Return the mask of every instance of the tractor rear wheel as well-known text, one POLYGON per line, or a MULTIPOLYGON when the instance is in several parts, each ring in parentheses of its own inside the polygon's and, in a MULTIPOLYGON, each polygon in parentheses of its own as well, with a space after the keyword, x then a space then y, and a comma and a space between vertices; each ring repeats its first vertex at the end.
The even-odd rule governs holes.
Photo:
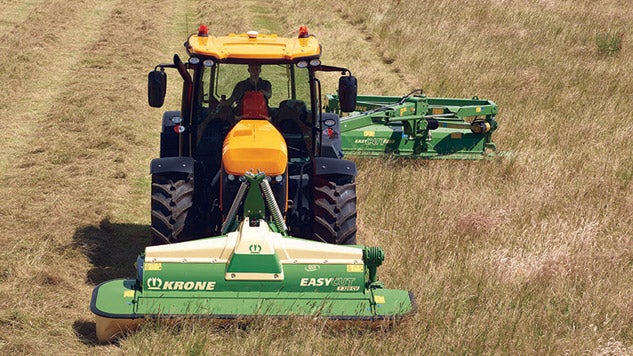
POLYGON ((314 186, 313 195, 314 199, 313 210, 313 239, 339 245, 356 244, 356 233, 357 229, 356 222, 357 213, 356 208, 356 187, 352 176, 316 176, 314 179, 314 186))
POLYGON ((188 239, 189 229, 187 225, 187 219, 193 203, 194 185, 193 175, 184 173, 163 173, 152 175, 151 202, 151 223, 152 245, 156 245, 183 241, 188 239))

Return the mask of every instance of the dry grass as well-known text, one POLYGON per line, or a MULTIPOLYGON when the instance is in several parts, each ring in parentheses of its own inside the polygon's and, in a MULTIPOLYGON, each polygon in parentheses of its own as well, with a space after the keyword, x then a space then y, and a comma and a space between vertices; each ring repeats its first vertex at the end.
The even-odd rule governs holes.
MULTIPOLYGON (((633 222, 633 125, 628 109, 633 83, 629 28, 633 15, 622 1, 522 1, 499 0, 415 2, 366 0, 362 2, 311 1, 177 2, 26 1, 19 3, 0 0, 0 60, 1 145, 0 258, 0 350, 4 354, 137 354, 288 354, 442 354, 446 353, 577 354, 633 354, 633 284, 631 277, 633 222), (359 241, 384 247, 388 258, 378 274, 389 288, 413 289, 420 310, 410 320, 387 331, 365 331, 355 327, 334 330, 321 322, 307 323, 301 321, 234 323, 221 327, 193 321, 174 326, 152 325, 112 346, 95 346, 93 318, 87 307, 92 286, 106 279, 131 275, 134 256, 148 240, 148 161, 157 155, 161 113, 145 106, 145 75, 156 63, 168 61, 174 52, 183 53, 182 42, 203 21, 217 34, 255 29, 290 36, 303 23, 323 41, 325 63, 350 67, 359 80, 361 93, 399 95, 421 86, 432 96, 486 97, 500 104, 500 128, 494 139, 510 155, 481 162, 417 162, 388 159, 358 160, 359 241), (619 51, 605 56, 595 40, 599 35, 623 33, 619 51)), ((177 107, 178 78, 171 74, 168 107, 177 107)), ((324 80, 327 91, 334 90, 334 80, 324 80)))

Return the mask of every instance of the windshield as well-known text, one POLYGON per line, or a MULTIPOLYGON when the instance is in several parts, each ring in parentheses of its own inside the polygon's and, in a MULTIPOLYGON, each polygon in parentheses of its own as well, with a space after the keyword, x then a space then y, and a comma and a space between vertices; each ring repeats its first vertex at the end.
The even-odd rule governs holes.
POLYGON ((212 68, 205 67, 202 76, 202 107, 214 109, 221 101, 227 101, 234 107, 238 106, 244 91, 249 90, 257 90, 262 92, 266 98, 268 106, 272 108, 278 107, 281 102, 290 99, 300 100, 309 106, 310 102, 309 77, 307 69, 298 68, 288 64, 281 65, 277 64, 250 65, 240 64, 219 64, 212 68))
POLYGON ((303 162, 312 150, 312 122, 311 118, 310 73, 308 69, 295 67, 290 64, 241 65, 224 63, 209 67, 202 67, 200 72, 196 73, 197 84, 196 93, 197 97, 193 105, 194 114, 193 118, 197 132, 197 153, 218 151, 205 146, 212 142, 218 142, 216 135, 224 136, 230 128, 243 119, 268 119, 282 134, 289 149, 289 159, 303 162))

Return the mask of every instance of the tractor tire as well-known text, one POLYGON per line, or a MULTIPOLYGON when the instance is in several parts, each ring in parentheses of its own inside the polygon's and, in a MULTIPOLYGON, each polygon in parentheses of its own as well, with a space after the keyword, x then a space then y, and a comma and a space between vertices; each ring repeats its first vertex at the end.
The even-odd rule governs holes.
POLYGON ((352 176, 315 176, 314 180, 313 199, 314 197, 313 210, 313 239, 319 241, 340 245, 345 245, 356 244, 356 233, 357 229, 356 222, 357 213, 356 208, 356 187, 352 176))
POLYGON ((156 245, 179 242, 191 239, 188 235, 190 229, 187 225, 188 217, 193 203, 194 187, 193 175, 184 173, 162 173, 152 175, 151 202, 151 225, 152 245, 156 245))

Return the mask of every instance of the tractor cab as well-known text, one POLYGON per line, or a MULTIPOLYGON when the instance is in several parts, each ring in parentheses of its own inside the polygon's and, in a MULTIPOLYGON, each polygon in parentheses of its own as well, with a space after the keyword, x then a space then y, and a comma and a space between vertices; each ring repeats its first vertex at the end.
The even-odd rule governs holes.
MULTIPOLYGON (((174 125, 177 135, 188 131, 193 138, 178 146, 178 155, 197 155, 197 147, 209 124, 216 121, 230 127, 246 116, 243 110, 244 91, 256 91, 264 94, 268 111, 266 118, 297 142, 303 141, 302 147, 291 147, 295 156, 303 154, 307 157, 322 156, 321 146, 324 142, 312 130, 332 132, 332 126, 322 127, 321 96, 320 83, 315 74, 320 71, 342 73, 339 83, 340 108, 344 111, 353 111, 355 107, 356 89, 356 80, 348 69, 322 65, 320 60, 321 46, 316 38, 310 35, 305 27, 301 27, 297 37, 286 38, 271 34, 262 34, 252 31, 242 34, 230 34, 226 36, 209 36, 207 26, 201 25, 197 34, 191 35, 185 45, 190 58, 183 63, 178 56, 174 56, 174 64, 160 64, 149 75, 149 101, 151 106, 162 107, 167 78, 163 68, 177 68, 184 80, 182 109, 174 125), (256 79, 252 80, 251 68, 254 64, 259 68, 256 79), (303 140, 297 140, 299 134, 303 135, 303 140)), ((325 155, 335 154, 341 156, 341 152, 334 152, 327 146, 325 155)))
POLYGON ((292 64, 256 64, 260 71, 259 77, 253 79, 249 74, 250 64, 219 63, 211 67, 203 67, 195 105, 192 109, 193 121, 197 123, 196 153, 201 153, 201 147, 210 136, 217 134, 223 136, 241 120, 267 120, 280 131, 289 146, 292 159, 307 158, 311 157, 312 137, 311 101, 309 72, 307 68, 298 68, 292 64), (219 133, 213 132, 220 129, 219 133))
POLYGON ((340 72, 338 94, 341 111, 354 111, 356 104, 356 80, 348 69, 323 65, 320 60, 321 44, 302 26, 297 36, 287 38, 253 31, 225 36, 209 36, 207 27, 203 25, 184 44, 189 57, 185 62, 176 54, 172 63, 157 65, 149 75, 149 106, 161 107, 165 98, 167 75, 164 68, 176 68, 183 81, 181 106, 179 111, 166 111, 163 116, 160 157, 152 161, 151 172, 153 177, 152 224, 155 243, 167 243, 223 234, 232 231, 242 219, 285 221, 292 236, 340 244, 354 244, 356 231, 355 182, 356 167, 353 162, 342 159, 339 115, 322 112, 321 82, 316 78, 319 72, 340 72), (245 195, 243 185, 247 175, 265 174, 268 183, 274 206, 258 206, 253 194, 245 195), (174 198, 171 192, 167 203, 163 191, 186 192, 187 196, 174 198))

